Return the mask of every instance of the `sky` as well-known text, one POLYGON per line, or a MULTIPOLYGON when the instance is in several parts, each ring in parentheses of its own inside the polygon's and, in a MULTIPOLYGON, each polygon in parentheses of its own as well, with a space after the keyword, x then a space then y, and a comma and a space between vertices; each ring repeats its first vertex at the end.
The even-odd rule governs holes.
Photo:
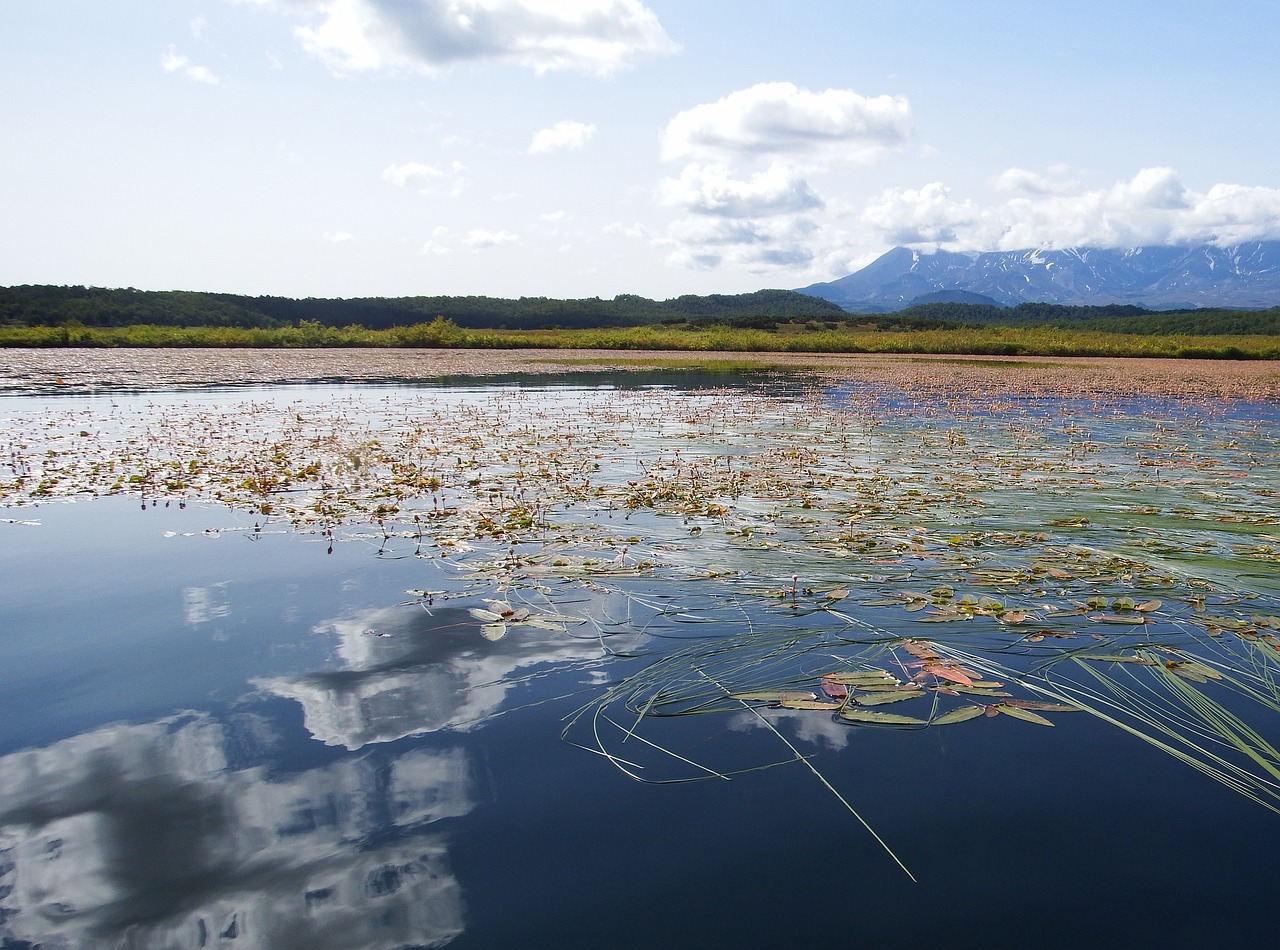
POLYGON ((143 0, 5 0, 0 5, 0 285, 59 284, 308 297, 447 295, 597 297, 732 293, 805 286, 850 274, 896 245, 964 251, 1245 241, 1280 238, 1280 87, 1275 77, 1280 3, 1234 0, 1127 2, 1008 0, 143 0))

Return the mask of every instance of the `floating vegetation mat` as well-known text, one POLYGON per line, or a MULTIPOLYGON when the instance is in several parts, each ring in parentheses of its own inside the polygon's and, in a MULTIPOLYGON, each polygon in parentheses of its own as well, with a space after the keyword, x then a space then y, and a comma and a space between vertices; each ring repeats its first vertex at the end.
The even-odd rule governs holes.
POLYGON ((325 546, 364 543, 379 557, 430 559, 447 567, 449 582, 405 595, 426 610, 450 598, 468 605, 479 638, 520 637, 530 630, 598 641, 609 677, 564 719, 564 737, 645 782, 723 779, 745 770, 791 763, 826 781, 788 737, 801 728, 882 730, 1052 728, 1066 716, 1091 716, 1153 745, 1273 811, 1280 811, 1280 691, 1280 408, 1275 401, 1162 396, 991 396, 938 384, 924 392, 858 381, 818 386, 780 378, 707 390, 594 388, 278 389, 262 394, 163 394, 114 402, 107 396, 4 403, 0 495, 10 520, 33 520, 41 504, 106 495, 133 495, 141 507, 211 503, 245 514, 209 531, 310 533, 325 546), (774 735, 758 761, 715 761, 715 750, 682 750, 667 728, 673 716, 749 716, 774 735))

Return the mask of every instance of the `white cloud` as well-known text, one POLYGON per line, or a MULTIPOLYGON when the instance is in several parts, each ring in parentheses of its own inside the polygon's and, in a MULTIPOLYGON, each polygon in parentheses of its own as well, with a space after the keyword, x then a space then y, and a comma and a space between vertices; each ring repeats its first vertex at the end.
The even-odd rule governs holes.
POLYGON ((595 125, 565 119, 537 132, 534 136, 527 151, 534 154, 547 152, 559 149, 579 149, 597 132, 595 125))
POLYGON ((927 243, 948 244, 956 241, 958 234, 967 229, 973 230, 983 219, 982 211, 970 202, 957 202, 952 200, 948 189, 939 182, 932 182, 918 189, 892 189, 885 192, 867 206, 862 214, 864 222, 879 233, 884 241, 893 244, 914 244, 927 243))
POLYGON ((243 0, 306 19, 294 32, 303 48, 338 73, 408 70, 432 73, 462 62, 503 62, 529 68, 540 74, 561 69, 608 76, 645 56, 674 52, 676 46, 667 35, 655 14, 638 0, 243 0))
POLYGON ((462 240, 461 242, 475 251, 485 250, 519 243, 519 236, 505 230, 491 231, 480 229, 471 229, 462 240))
POLYGON ((385 168, 381 174, 382 179, 391 184, 402 187, 414 179, 432 179, 442 177, 445 173, 435 166, 417 162, 407 162, 397 165, 392 165, 385 168))
POLYGON ((177 53, 174 47, 170 46, 168 50, 161 56, 161 66, 165 72, 178 73, 193 81, 214 85, 219 84, 219 80, 207 67, 193 63, 187 57, 177 53))
POLYGON ((1185 243, 1212 243, 1227 245, 1251 240, 1280 239, 1280 189, 1217 183, 1201 194, 1189 188, 1173 169, 1157 167, 1139 170, 1133 177, 1104 188, 1049 194, 1033 189, 1002 204, 983 208, 969 200, 955 201, 941 183, 932 183, 917 189, 893 189, 885 192, 863 210, 862 222, 890 244, 938 244, 954 250, 1012 250, 1045 246, 1129 247, 1185 243))
POLYGON ((1008 169, 996 176, 993 183, 998 190, 1010 192, 1021 192, 1038 195, 1055 194, 1066 190, 1067 186, 1048 177, 1029 170, 1015 167, 1008 169))
POLYGON ((381 173, 382 179, 388 183, 402 188, 412 183, 418 185, 418 192, 424 195, 456 197, 463 193, 469 185, 469 181, 464 177, 465 167, 460 161, 453 161, 447 168, 413 161, 387 166, 381 173))
POLYGON ((759 84, 731 93, 715 102, 699 105, 679 113, 669 122, 662 136, 662 154, 666 160, 705 159, 739 156, 787 156, 827 161, 868 161, 908 140, 912 127, 910 107, 905 98, 885 95, 868 99, 849 89, 829 89, 819 92, 805 90, 785 81, 759 84))
POLYGON ((736 179, 725 165, 712 163, 704 165, 688 164, 677 179, 664 179, 658 187, 658 199, 663 204, 684 207, 688 212, 735 218, 751 218, 803 212, 822 207, 824 203, 794 171, 778 162, 747 180, 736 179))
POLYGON ((341 231, 336 231, 332 232, 325 232, 324 236, 325 240, 334 243, 345 243, 353 240, 354 235, 349 232, 341 231))
POLYGON ((667 249, 666 261, 670 266, 696 270, 727 268, 757 274, 792 271, 809 266, 814 258, 816 224, 808 218, 797 216, 782 216, 771 219, 740 219, 689 216, 672 224, 665 237, 653 242, 667 249))
POLYGON ((426 241, 422 249, 422 253, 436 255, 446 255, 452 252, 452 248, 445 243, 449 236, 449 230, 443 226, 438 226, 433 229, 431 240, 426 241))

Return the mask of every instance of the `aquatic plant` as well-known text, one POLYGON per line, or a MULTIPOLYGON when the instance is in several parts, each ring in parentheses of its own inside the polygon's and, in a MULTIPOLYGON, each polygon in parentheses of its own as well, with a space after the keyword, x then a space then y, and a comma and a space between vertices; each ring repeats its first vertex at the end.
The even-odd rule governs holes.
POLYGON ((565 720, 564 737, 644 782, 722 779, 760 768, 797 764, 855 809, 801 748, 799 731, 1047 728, 1068 714, 1129 733, 1274 811, 1280 809, 1280 757, 1275 750, 1280 617, 1280 410, 1274 400, 1209 398, 1200 379, 1185 394, 1115 395, 1095 382, 1060 397, 1046 392, 1039 367, 1022 368, 1018 388, 975 390, 961 365, 952 376, 832 380, 811 376, 700 390, 475 388, 306 393, 273 400, 181 395, 117 406, 61 400, 9 413, 0 458, 0 501, 14 509, 98 496, 128 496, 143 506, 208 505, 218 533, 298 532, 334 544, 367 544, 378 557, 417 557, 445 567, 445 589, 409 593, 427 610, 437 597, 464 600, 481 638, 518 637, 529 626, 598 642, 608 676, 565 720), (773 750, 752 761, 682 748, 669 727, 683 716, 745 717, 770 733, 773 750))

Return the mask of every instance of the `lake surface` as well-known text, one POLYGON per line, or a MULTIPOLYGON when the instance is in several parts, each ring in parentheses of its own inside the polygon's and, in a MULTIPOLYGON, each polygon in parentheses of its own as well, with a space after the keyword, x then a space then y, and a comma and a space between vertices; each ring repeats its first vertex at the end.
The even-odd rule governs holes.
POLYGON ((1275 938, 1266 908, 1280 828, 1280 693, 1280 406, 1268 400, 936 392, 774 375, 573 375, 416 383, 0 395, 0 886, 3 947, 666 947, 784 945, 1019 947, 1265 945, 1275 938), (882 704, 858 676, 881 670, 906 701, 882 704), (836 708, 784 708, 762 691, 800 692, 836 708))

